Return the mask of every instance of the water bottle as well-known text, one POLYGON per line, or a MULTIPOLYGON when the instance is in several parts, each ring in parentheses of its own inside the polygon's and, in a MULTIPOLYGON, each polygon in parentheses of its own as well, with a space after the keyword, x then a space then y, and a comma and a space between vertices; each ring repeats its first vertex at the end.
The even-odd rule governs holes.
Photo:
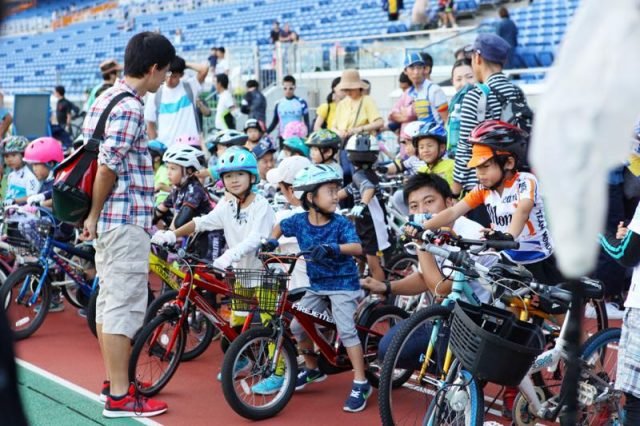
POLYGON ((455 104, 454 109, 449 118, 448 140, 447 147, 447 151, 450 158, 454 158, 455 156, 460 135, 460 128, 461 108, 461 104, 455 104))

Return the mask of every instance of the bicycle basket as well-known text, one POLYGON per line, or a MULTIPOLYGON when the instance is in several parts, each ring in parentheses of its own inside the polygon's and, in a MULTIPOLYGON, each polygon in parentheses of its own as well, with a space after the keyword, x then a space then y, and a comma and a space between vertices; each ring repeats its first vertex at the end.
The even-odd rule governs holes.
POLYGON ((230 296, 231 302, 231 309, 234 311, 244 312, 251 311, 255 309, 262 313, 274 314, 277 311, 283 298, 290 277, 289 274, 276 270, 265 270, 235 269, 233 273, 226 277, 226 281, 232 293, 230 296))
POLYGON ((16 214, 6 221, 7 225, 7 243, 14 247, 21 248, 28 253, 38 253, 48 236, 52 231, 53 227, 51 221, 46 218, 40 218, 34 215, 26 214, 16 214))
POLYGON ((532 324, 517 320, 511 312, 485 304, 477 306, 458 301, 454 309, 450 337, 450 345, 453 353, 460 361, 463 367, 471 373, 478 379, 506 386, 517 386, 524 377, 535 359, 543 351, 544 339, 540 327, 532 324))

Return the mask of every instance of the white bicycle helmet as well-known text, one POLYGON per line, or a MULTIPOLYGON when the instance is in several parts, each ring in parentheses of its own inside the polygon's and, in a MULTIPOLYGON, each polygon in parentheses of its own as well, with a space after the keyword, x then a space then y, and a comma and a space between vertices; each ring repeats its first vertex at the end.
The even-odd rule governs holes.
POLYGON ((183 144, 175 144, 166 150, 163 156, 163 162, 176 164, 185 168, 192 167, 198 170, 203 169, 205 162, 205 157, 203 152, 195 147, 183 144))

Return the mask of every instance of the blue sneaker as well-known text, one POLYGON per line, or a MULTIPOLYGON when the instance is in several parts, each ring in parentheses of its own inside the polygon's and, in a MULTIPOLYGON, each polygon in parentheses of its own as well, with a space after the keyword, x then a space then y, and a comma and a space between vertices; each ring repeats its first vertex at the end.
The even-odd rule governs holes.
MULTIPOLYGON (((51 313, 55 313, 64 311, 64 305, 62 301, 63 300, 57 299, 59 300, 54 300, 52 299, 49 304, 49 308, 48 312, 51 313)), ((34 307, 34 312, 39 313, 41 305, 38 305, 34 307)))
POLYGON ((371 387, 368 382, 363 384, 354 383, 350 394, 344 405, 343 410, 347 412, 359 412, 365 409, 366 405, 366 400, 371 394, 371 387))
POLYGON ((262 380, 255 385, 251 387, 252 393, 262 395, 269 395, 277 393, 282 387, 284 383, 284 377, 273 374, 268 377, 262 380))
MULTIPOLYGON (((248 372, 252 366, 250 362, 247 358, 243 357, 235 364, 234 369, 234 378, 238 376, 240 374, 248 372)), ((221 371, 217 376, 217 380, 220 381, 222 380, 221 371)))
POLYGON ((318 369, 307 370, 306 368, 300 372, 297 377, 296 386, 295 390, 300 390, 304 388, 308 384, 315 382, 319 382, 324 381, 327 377, 327 375, 318 369))

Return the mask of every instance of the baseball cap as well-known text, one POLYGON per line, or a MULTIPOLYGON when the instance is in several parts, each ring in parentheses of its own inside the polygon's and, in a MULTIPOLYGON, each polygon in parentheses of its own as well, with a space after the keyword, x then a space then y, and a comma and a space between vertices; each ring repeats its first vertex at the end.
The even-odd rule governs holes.
POLYGON ((289 184, 293 184, 295 176, 306 167, 312 165, 308 158, 300 156, 285 157, 277 167, 268 171, 266 177, 268 182, 272 184, 277 184, 281 182, 289 184))
POLYGON ((120 71, 123 69, 121 65, 114 59, 107 59, 100 64, 99 68, 101 73, 108 73, 114 71, 120 71))
POLYGON ((262 158, 266 154, 269 152, 276 152, 276 149, 268 138, 264 138, 251 150, 258 160, 262 158))
POLYGON ((503 64, 506 62, 511 46, 503 39, 496 34, 488 33, 480 33, 477 37, 473 45, 473 50, 479 54, 483 58, 491 62, 503 64))
POLYGON ((414 65, 419 64, 424 66, 425 64, 424 60, 421 55, 417 52, 412 52, 414 53, 407 53, 404 63, 405 68, 414 65))

